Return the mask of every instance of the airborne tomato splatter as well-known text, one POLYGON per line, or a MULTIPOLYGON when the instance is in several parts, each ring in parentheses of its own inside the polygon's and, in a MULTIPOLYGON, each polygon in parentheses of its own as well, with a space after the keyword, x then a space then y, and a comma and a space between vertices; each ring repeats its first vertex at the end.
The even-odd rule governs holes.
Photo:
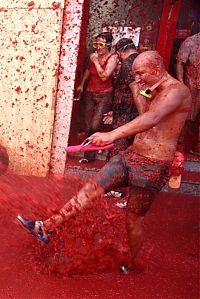
POLYGON ((19 86, 14 90, 19 94, 20 94, 21 90, 21 86, 19 86))

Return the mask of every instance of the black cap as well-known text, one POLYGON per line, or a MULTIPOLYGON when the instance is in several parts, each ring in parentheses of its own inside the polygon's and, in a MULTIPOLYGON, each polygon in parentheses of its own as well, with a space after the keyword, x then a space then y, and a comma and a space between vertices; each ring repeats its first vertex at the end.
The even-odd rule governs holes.
POLYGON ((126 49, 126 46, 128 49, 128 46, 133 46, 131 47, 135 48, 135 44, 133 43, 132 39, 128 38, 124 38, 120 39, 116 44, 115 47, 115 51, 122 51, 126 49))

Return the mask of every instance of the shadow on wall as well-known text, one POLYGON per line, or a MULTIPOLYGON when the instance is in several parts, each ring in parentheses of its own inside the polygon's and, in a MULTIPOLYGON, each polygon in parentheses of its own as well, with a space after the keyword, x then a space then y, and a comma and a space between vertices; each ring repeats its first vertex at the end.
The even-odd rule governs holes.
POLYGON ((5 173, 7 171, 9 163, 9 159, 8 154, 6 148, 0 145, 0 175, 5 173))

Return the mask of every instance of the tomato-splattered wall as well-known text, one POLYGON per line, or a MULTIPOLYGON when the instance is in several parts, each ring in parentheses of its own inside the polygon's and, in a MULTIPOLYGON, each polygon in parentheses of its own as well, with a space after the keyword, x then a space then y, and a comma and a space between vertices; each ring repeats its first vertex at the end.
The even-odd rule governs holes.
POLYGON ((159 23, 160 19, 162 13, 163 1, 149 0, 144 1, 136 0, 132 1, 128 0, 119 1, 121 0, 108 0, 110 1, 102 0, 98 1, 94 0, 90 0, 90 21, 88 31, 88 45, 93 37, 102 31, 103 26, 131 26, 134 28, 141 27, 143 31, 151 31, 157 29, 153 36, 148 35, 147 39, 153 39, 153 40, 145 41, 151 43, 150 47, 155 48, 155 41, 159 27, 159 23))
POLYGON ((61 48, 60 59, 59 80, 57 98, 55 119, 53 135, 52 151, 51 156, 50 168, 50 172, 58 174, 63 174, 65 170, 66 154, 63 148, 68 144, 69 133, 71 122, 72 110, 74 95, 75 84, 75 80, 78 58, 79 48, 81 52, 83 46, 80 40, 80 36, 84 23, 83 10, 85 10, 85 3, 89 0, 80 0, 76 1, 72 0, 67 0, 65 3, 65 7, 63 17, 63 27, 61 48))
POLYGON ((59 5, 51 1, 22 1, 12 0, 8 1, 0 0, 0 26, 1 30, 0 43, 0 92, 1 96, 0 109, 0 142, 7 148, 10 160, 9 167, 10 171, 19 174, 45 175, 48 170, 48 165, 50 156, 52 133, 52 129, 54 118, 54 109, 53 104, 56 96, 57 74, 59 62, 60 45, 62 26, 62 14, 64 5, 64 1, 59 1, 59 5))
MULTIPOLYGON (((80 28, 82 0, 77 2, 72 0, 66 1, 39 0, 35 1, 9 0, 8 1, 0 0, 0 26, 1 30, 0 43, 0 57, 1 61, 0 70, 0 92, 1 96, 0 107, 0 144, 7 148, 10 160, 9 171, 19 174, 45 176, 49 171, 49 167, 52 143, 52 137, 55 113, 56 115, 56 123, 60 129, 55 128, 55 138, 60 141, 56 146, 58 151, 62 147, 62 159, 64 154, 63 149, 67 142, 71 116, 77 50, 77 46, 79 42, 79 32, 80 28), (60 74, 60 83, 57 95, 58 74, 60 74), (64 25, 63 24, 63 16, 64 6, 65 8, 64 25), (61 39, 63 35, 63 44, 61 49, 61 39), (55 108, 56 96, 58 105, 55 108), (61 63, 60 68, 59 72, 59 63, 61 63), (64 122, 65 126, 61 127, 64 122)), ((54 160, 58 160, 57 156, 54 150, 54 160)))

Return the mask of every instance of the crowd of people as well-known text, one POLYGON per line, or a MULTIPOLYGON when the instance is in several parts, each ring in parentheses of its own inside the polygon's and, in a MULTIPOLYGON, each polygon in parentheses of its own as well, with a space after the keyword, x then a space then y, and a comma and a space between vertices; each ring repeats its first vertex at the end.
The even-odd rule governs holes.
MULTIPOLYGON (((143 88, 135 83, 134 75, 131 69, 133 61, 139 54, 131 38, 123 38, 115 43, 111 32, 103 32, 95 37, 93 44, 94 52, 90 56, 89 62, 77 91, 82 93, 85 100, 84 114, 86 137, 88 137, 97 131, 102 131, 104 124, 109 124, 114 129, 132 120, 140 114, 144 112, 146 99, 139 96, 137 90, 143 88)), ((200 55, 198 55, 200 47, 200 32, 186 39, 182 44, 177 55, 176 72, 176 76, 179 81, 185 84, 190 90, 192 97, 192 105, 185 125, 180 136, 179 141, 182 145, 182 149, 184 152, 184 137, 187 132, 187 125, 188 121, 199 123, 200 92, 199 73, 199 63, 200 55)), ((115 141, 115 147, 108 155, 108 159, 126 148, 132 144, 134 136, 128 137, 115 141)), ((198 133, 193 144, 190 149, 191 153, 199 155, 200 153, 199 145, 200 133, 198 133)), ((85 152, 83 159, 80 159, 80 163, 87 163, 95 160, 96 155, 95 152, 85 152)))
MULTIPOLYGON (((89 79, 85 94, 87 98, 86 110, 87 126, 87 136, 91 143, 98 146, 102 146, 112 143, 116 144, 110 155, 109 160, 101 170, 90 181, 86 182, 79 192, 75 195, 56 213, 46 220, 30 220, 18 215, 17 219, 23 227, 44 243, 48 243, 50 239, 49 232, 53 230, 88 207, 95 200, 99 200, 108 191, 127 186, 130 188, 126 211, 126 226, 131 256, 131 262, 127 267, 132 270, 140 268, 137 258, 143 242, 143 220, 155 197, 167 182, 170 166, 173 160, 179 138, 192 107, 192 113, 194 120, 197 116, 198 112, 192 103, 196 103, 197 95, 191 97, 191 90, 183 82, 181 67, 180 63, 186 63, 190 51, 183 50, 184 56, 179 53, 177 66, 178 74, 176 79, 167 72, 162 58, 157 51, 146 51, 139 54, 131 38, 124 38, 118 41, 112 51, 111 44, 113 39, 111 33, 105 32, 97 36, 93 44, 96 52, 90 55, 90 63, 84 74, 81 84, 78 89, 82 92, 87 79, 89 79), (111 118, 114 128, 108 132, 100 132, 100 126, 105 117, 107 121, 111 118), (145 91, 148 95, 152 86, 156 86, 150 96, 145 97, 145 91)), ((87 162, 95 159, 95 153, 85 153, 84 160, 87 162)), ((198 60, 190 58, 190 63, 198 68, 198 60)), ((199 84, 197 88, 199 93, 199 84)))

